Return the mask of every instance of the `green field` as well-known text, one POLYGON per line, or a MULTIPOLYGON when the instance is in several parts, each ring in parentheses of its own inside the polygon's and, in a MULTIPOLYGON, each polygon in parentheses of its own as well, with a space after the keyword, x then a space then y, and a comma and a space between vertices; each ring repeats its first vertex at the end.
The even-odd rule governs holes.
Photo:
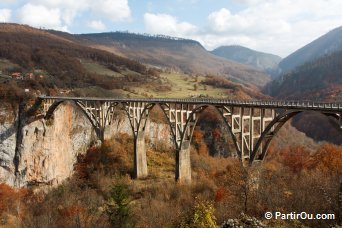
MULTIPOLYGON (((146 83, 138 84, 134 86, 129 86, 122 89, 116 89, 111 91, 115 94, 121 94, 124 96, 135 98, 141 97, 166 98, 194 98, 198 97, 223 98, 227 98, 227 92, 229 92, 227 89, 217 88, 210 86, 206 85, 206 86, 201 83, 205 78, 204 76, 193 76, 182 73, 167 73, 163 72, 160 76, 160 80, 146 83)), ((139 76, 139 74, 135 72, 127 70, 122 70, 121 73, 115 72, 111 70, 105 66, 91 60, 81 59, 81 63, 87 71, 101 75, 105 75, 115 77, 124 77, 128 75, 132 75, 139 76)))
POLYGON ((185 74, 177 73, 161 73, 162 84, 161 82, 162 87, 166 85, 170 87, 170 91, 160 91, 158 88, 161 84, 157 85, 153 84, 153 83, 136 87, 129 91, 122 91, 122 93, 131 97, 143 97, 166 98, 178 98, 203 97, 208 96, 214 98, 222 98, 226 97, 227 91, 226 89, 216 88, 209 86, 205 86, 200 82, 204 80, 204 76, 199 76, 196 82, 196 78, 185 74), (196 85, 196 91, 194 85, 196 85))

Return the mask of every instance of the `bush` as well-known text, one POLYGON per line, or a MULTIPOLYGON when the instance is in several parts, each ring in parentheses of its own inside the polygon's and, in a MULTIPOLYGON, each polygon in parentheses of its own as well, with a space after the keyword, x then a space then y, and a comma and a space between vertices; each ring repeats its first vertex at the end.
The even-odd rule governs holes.
POLYGON ((129 204, 129 193, 128 186, 120 183, 113 186, 112 189, 110 197, 107 203, 107 207, 106 211, 108 215, 110 222, 113 227, 131 227, 129 223, 130 221, 131 214, 131 210, 129 204))
POLYGON ((179 225, 183 228, 187 227, 206 228, 217 228, 216 219, 214 215, 215 210, 212 204, 208 202, 198 202, 193 208, 189 217, 187 216, 184 221, 179 225))

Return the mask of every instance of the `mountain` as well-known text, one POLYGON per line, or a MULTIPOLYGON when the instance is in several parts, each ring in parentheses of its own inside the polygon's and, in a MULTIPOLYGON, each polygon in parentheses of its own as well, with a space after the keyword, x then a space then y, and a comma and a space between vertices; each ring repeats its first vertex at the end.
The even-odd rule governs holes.
POLYGON ((285 73, 295 68, 296 67, 319 58, 325 55, 328 55, 337 51, 342 50, 342 26, 331 31, 310 43, 291 54, 285 58, 279 63, 279 67, 283 73, 285 73))
MULTIPOLYGON (((284 99, 293 100, 291 99, 325 101, 338 102, 342 102, 342 50, 320 58, 297 67, 289 73, 281 76, 272 82, 266 87, 266 91, 278 99, 284 99)), ((337 123, 334 123, 334 119, 330 119, 321 114, 305 112, 303 114, 293 120, 292 123, 297 129, 304 132, 308 136, 318 141, 328 141, 337 144, 342 144, 342 135, 337 123)))
POLYGON ((221 58, 214 55, 205 50, 199 42, 192 40, 168 37, 164 36, 156 36, 117 32, 111 32, 109 33, 85 34, 68 37, 64 36, 66 39, 77 40, 87 46, 103 50, 147 64, 165 69, 166 68, 184 72, 190 74, 197 74, 204 75, 209 74, 216 75, 220 75, 233 81, 242 84, 254 85, 260 87, 266 84, 271 79, 266 74, 255 68, 221 58))
MULTIPOLYGON (((282 74, 266 86, 264 91, 279 99, 292 99, 311 100, 326 101, 341 102, 342 98, 342 35, 342 27, 339 27, 324 35, 295 52, 284 59, 278 64, 282 74)), ((337 144, 342 144, 342 139, 341 132, 335 120, 316 113, 305 112, 293 119, 292 124, 299 130, 303 132, 310 137, 317 141, 328 141, 337 144)))
POLYGON ((342 101, 342 51, 339 51, 320 58, 297 67, 290 72, 281 76, 276 80, 273 81, 268 85, 266 90, 273 96, 284 99, 303 99, 333 101, 342 101))
POLYGON ((101 50, 88 47, 43 30, 16 24, 3 24, 0 24, 0 58, 1 62, 0 67, 1 74, 0 91, 0 96, 15 96, 24 88, 35 90, 39 90, 40 92, 47 93, 63 88, 74 89, 95 86, 100 90, 109 90, 120 88, 131 83, 138 83, 142 84, 148 81, 150 83, 154 76, 147 67, 134 60, 132 60, 101 50), (98 71, 89 70, 89 65, 106 70, 105 74, 98 71), (10 78, 16 76, 17 80, 10 80, 10 78))
POLYGON ((242 64, 250 65, 259 69, 266 72, 270 71, 274 71, 277 67, 280 61, 281 61, 281 57, 271 54, 260 52, 244 47, 236 45, 231 45, 233 46, 222 46, 217 48, 210 52, 213 54, 242 64))
POLYGON ((114 53, 104 50, 97 49, 93 41, 86 40, 84 35, 76 35, 63 32, 39 29, 22 25, 1 23, 0 28, 0 99, 12 102, 23 98, 35 96, 40 94, 78 96, 116 96, 139 97, 203 97, 241 99, 253 99, 265 97, 256 85, 260 86, 270 80, 265 74, 251 67, 247 67, 237 63, 230 62, 210 54, 196 41, 166 37, 147 36, 137 35, 139 39, 130 40, 129 36, 137 36, 130 34, 115 34, 122 37, 120 45, 130 46, 130 51, 122 53, 118 51, 114 53), (168 59, 151 56, 155 59, 154 65, 142 63, 140 56, 146 56, 150 53, 157 53, 163 50, 174 57, 168 59), (222 72, 226 70, 225 74, 206 75, 212 71, 203 71, 207 69, 191 59, 195 58, 202 61, 206 60, 213 66, 221 67, 222 72), (209 76, 216 76, 218 81, 224 81, 224 87, 208 81, 209 76), (178 64, 179 68, 188 69, 188 73, 177 72, 172 61, 178 64), (194 66, 190 64, 196 64, 202 67, 200 73, 191 70, 194 66), (159 66, 167 66, 166 69, 159 66), (141 39, 145 39, 144 43, 141 39))
MULTIPOLYGON (((279 69, 282 74, 267 85, 263 91, 280 99, 294 99, 309 100, 330 101, 341 102, 342 98, 342 38, 342 27, 338 27, 298 50, 284 59, 279 64, 279 69)), ((335 124, 331 125, 331 120, 321 115, 313 113, 305 113, 299 117, 294 119, 292 123, 299 130, 304 132, 310 137, 318 141, 326 140, 338 144, 342 144, 342 138, 340 133, 340 129, 332 128, 332 126, 338 126, 335 124), (326 130, 322 131, 321 129, 331 129, 330 131, 326 130), (319 125, 314 123, 319 121, 319 125)))

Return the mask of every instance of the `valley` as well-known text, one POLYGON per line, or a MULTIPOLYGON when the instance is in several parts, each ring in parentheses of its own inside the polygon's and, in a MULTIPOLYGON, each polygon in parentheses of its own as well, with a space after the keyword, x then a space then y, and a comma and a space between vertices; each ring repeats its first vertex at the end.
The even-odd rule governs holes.
MULTIPOLYGON (((244 166, 232 136, 236 135, 242 148, 249 152, 273 120, 263 121, 272 115, 272 111, 258 107, 211 106, 196 113, 196 121, 189 120, 192 111, 180 109, 189 104, 159 104, 148 110, 146 127, 140 128, 140 119, 129 119, 144 116, 144 106, 129 99, 151 99, 163 98, 186 99, 194 102, 198 99, 218 101, 230 100, 242 102, 254 101, 309 100, 315 102, 330 102, 338 106, 342 100, 340 27, 284 58, 238 46, 225 46, 209 52, 198 41, 167 36, 118 32, 75 34, 46 29, 38 29, 25 25, 0 23, 0 226, 23 224, 27 227, 122 227, 199 227, 197 218, 203 219, 202 227, 212 227, 233 221, 241 226, 248 226, 248 220, 256 226, 291 227, 326 227, 337 225, 338 221, 296 221, 265 220, 264 211, 307 211, 311 213, 329 212, 338 215, 342 164, 342 147, 340 111, 318 113, 314 111, 306 111, 292 119, 284 117, 285 123, 280 119, 281 130, 265 135, 274 138, 265 152, 263 161, 244 166), (111 124, 103 127, 103 138, 99 137, 96 127, 101 122, 99 113, 107 108, 104 102, 65 101, 54 110, 51 118, 46 118, 45 104, 35 107, 38 96, 109 98, 127 99, 126 103, 117 102, 119 108, 106 114, 112 117, 111 124), (192 127, 186 154, 175 145, 173 137, 186 126, 185 122, 177 123, 185 116, 192 127), (137 144, 145 151, 147 175, 137 179, 137 144), (183 172, 190 176, 191 184, 174 181, 183 172), (179 169, 179 161, 189 162, 190 174, 179 169), (175 111, 174 119, 166 114, 175 111), (253 125, 256 130, 247 132, 253 125)), ((274 111, 278 117, 292 109, 278 109, 274 111)))

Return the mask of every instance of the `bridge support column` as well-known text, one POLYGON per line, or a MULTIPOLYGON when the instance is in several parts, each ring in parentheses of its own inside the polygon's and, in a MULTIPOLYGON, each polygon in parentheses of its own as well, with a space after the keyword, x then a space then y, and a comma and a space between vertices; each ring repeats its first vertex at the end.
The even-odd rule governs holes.
POLYGON ((98 138, 98 140, 100 140, 103 144, 104 140, 104 129, 100 128, 96 128, 98 129, 95 129, 96 134, 98 138))
POLYGON ((191 183, 191 168, 190 149, 190 141, 184 141, 181 146, 176 155, 176 180, 182 183, 191 183))
POLYGON ((139 131, 137 135, 134 140, 134 172, 135 178, 144 178, 148 176, 147 162, 146 153, 144 131, 139 131))
POLYGON ((251 165, 244 167, 246 169, 246 173, 248 176, 248 183, 251 189, 258 189, 262 180, 261 177, 262 177, 261 172, 262 164, 260 161, 256 161, 251 165))

